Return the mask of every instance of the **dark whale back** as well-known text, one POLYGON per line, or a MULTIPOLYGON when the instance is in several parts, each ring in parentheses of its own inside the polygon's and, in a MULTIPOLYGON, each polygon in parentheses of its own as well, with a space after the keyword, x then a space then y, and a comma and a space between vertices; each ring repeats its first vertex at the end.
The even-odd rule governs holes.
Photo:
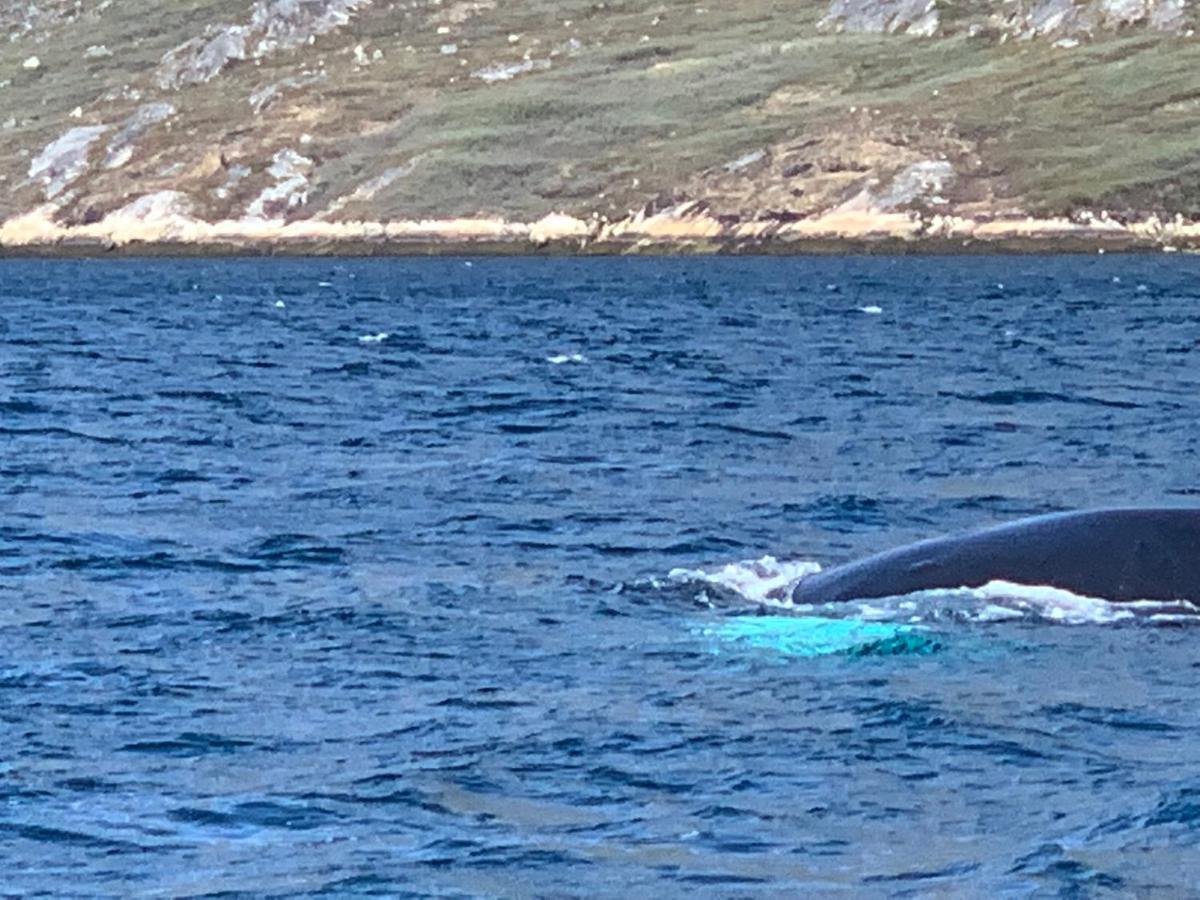
POLYGON ((931 588, 978 587, 995 580, 1056 587, 1084 595, 1119 601, 1146 599, 1200 601, 1200 510, 1172 509, 1110 509, 1039 516, 963 535, 926 541, 892 550, 804 578, 793 591, 794 603, 817 603, 896 596, 931 588))

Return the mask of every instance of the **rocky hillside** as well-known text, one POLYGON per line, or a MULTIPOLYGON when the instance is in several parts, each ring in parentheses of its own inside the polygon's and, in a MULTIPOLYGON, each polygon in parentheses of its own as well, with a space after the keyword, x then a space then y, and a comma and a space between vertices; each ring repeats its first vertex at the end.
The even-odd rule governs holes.
POLYGON ((1196 0, 741 0, 736 2, 616 0, 11 0, 0 7, 0 206, 0 243, 61 228, 93 235, 172 223, 177 240, 202 223, 239 223, 230 233, 264 235, 286 223, 345 235, 346 224, 458 220, 498 223, 469 234, 504 237, 509 223, 540 223, 550 234, 696 236, 822 233, 813 222, 853 224, 878 216, 913 234, 1036 217, 1096 229, 1132 220, 1185 230, 1200 214, 1200 55, 1196 0))

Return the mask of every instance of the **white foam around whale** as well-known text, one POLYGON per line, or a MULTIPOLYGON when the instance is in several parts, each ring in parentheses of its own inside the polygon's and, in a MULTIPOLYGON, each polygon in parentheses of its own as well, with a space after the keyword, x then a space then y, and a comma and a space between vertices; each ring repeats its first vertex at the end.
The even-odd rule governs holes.
POLYGON ((711 571, 678 568, 671 570, 668 576, 669 580, 676 583, 698 582, 731 591, 747 600, 773 606, 791 607, 791 591, 803 577, 820 572, 822 567, 816 562, 803 560, 779 561, 775 557, 768 555, 756 560, 733 562, 711 571))
POLYGON ((707 587, 768 608, 871 621, 914 623, 945 621, 961 621, 985 623, 1027 619, 1066 625, 1109 624, 1137 619, 1159 624, 1200 623, 1200 608, 1185 601, 1144 600, 1133 602, 1114 602, 1102 598, 1082 596, 1063 589, 1041 585, 1027 585, 998 580, 976 588, 931 589, 900 596, 814 605, 792 603, 792 591, 803 578, 822 570, 819 564, 809 560, 779 560, 769 555, 756 559, 728 563, 712 569, 673 569, 667 579, 676 584, 695 583, 702 592, 707 587))

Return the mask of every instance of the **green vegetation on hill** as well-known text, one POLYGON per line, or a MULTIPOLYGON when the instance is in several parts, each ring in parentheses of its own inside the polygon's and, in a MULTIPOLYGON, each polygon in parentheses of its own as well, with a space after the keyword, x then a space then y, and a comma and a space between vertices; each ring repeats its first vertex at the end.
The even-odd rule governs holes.
MULTIPOLYGON (((180 190, 204 218, 236 218, 283 177, 269 171, 278 153, 291 150, 311 163, 287 208, 287 216, 386 219, 492 214, 531 220, 552 210, 614 217, 675 200, 704 199, 719 213, 750 219, 761 213, 807 215, 885 183, 913 159, 948 159, 956 175, 941 197, 916 199, 943 211, 1061 213, 1107 209, 1120 213, 1200 214, 1200 38, 1137 28, 1098 34, 1074 46, 955 28, 943 36, 832 33, 819 27, 826 3, 747 0, 739 3, 512 0, 505 2, 374 2, 355 11, 347 23, 297 47, 229 61, 210 81, 164 89, 155 78, 165 54, 208 30, 249 21, 250 0, 116 0, 84 3, 74 18, 40 16, 30 30, 0 44, 0 221, 44 201, 42 187, 28 178, 30 162, 73 126, 106 125, 111 129, 88 150, 84 170, 63 195, 62 219, 86 222, 154 191, 180 190), (108 170, 101 164, 106 142, 137 108, 166 101, 176 112, 138 137, 128 163, 108 170)), ((956 6, 946 4, 944 20, 953 24, 956 6)))

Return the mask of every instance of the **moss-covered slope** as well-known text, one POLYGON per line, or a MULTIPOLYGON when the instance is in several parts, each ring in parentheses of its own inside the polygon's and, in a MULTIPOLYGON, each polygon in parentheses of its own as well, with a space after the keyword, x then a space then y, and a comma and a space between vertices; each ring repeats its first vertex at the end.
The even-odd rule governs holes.
POLYGON ((1200 216, 1200 50, 1187 0, 1118 0, 1009 2, 885 0, 690 2, 549 0, 60 0, 0 13, 0 133, 0 222, 50 202, 60 223, 89 223, 155 194, 134 211, 175 205, 202 219, 387 220, 489 215, 532 221, 552 211, 609 220, 694 199, 721 221, 793 221, 838 209, 910 210, 980 217, 1012 214, 1200 216))

